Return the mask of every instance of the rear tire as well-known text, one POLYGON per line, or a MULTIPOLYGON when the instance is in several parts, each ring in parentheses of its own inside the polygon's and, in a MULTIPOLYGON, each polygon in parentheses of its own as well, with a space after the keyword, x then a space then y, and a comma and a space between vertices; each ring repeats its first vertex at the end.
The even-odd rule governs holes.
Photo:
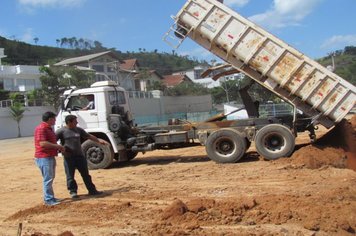
POLYGON ((271 124, 264 127, 257 132, 255 139, 255 144, 257 152, 266 159, 270 160, 274 160, 283 157, 290 156, 294 150, 295 144, 295 137, 290 130, 286 127, 282 125, 278 124, 271 124))
POLYGON ((103 145, 98 143, 91 140, 86 140, 82 145, 82 149, 87 160, 89 170, 90 169, 102 169, 107 168, 112 164, 114 157, 114 153, 112 148, 111 145, 103 145))
POLYGON ((233 129, 221 129, 214 132, 208 136, 205 147, 206 147, 206 151, 210 159, 216 162, 221 163, 234 163, 241 159, 241 157, 245 154, 246 146, 246 139, 237 131, 233 129))

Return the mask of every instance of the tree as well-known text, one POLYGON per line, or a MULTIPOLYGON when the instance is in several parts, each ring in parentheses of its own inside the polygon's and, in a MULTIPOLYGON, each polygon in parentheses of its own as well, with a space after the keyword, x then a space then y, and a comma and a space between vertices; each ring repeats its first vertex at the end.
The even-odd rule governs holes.
POLYGON ((36 37, 33 39, 36 45, 37 45, 37 44, 39 40, 39 39, 40 38, 36 37))
POLYGON ((17 123, 18 131, 18 136, 16 137, 21 137, 20 122, 23 117, 23 114, 25 111, 26 110, 22 104, 18 102, 14 102, 14 104, 13 105, 9 107, 10 111, 10 113, 12 117, 17 123))
POLYGON ((200 84, 198 84, 190 82, 183 82, 178 85, 172 88, 167 88, 164 92, 165 95, 171 96, 175 96, 194 95, 205 95, 209 94, 209 89, 206 88, 200 84))
POLYGON ((89 87, 94 80, 95 73, 89 72, 86 73, 72 67, 46 67, 44 66, 39 69, 44 75, 40 77, 42 85, 41 91, 43 99, 45 99, 49 104, 55 108, 58 108, 60 104, 60 95, 66 90, 74 86, 80 88, 89 87))
POLYGON ((160 81, 153 81, 149 86, 148 84, 147 89, 148 91, 157 90, 164 91, 168 88, 160 81))

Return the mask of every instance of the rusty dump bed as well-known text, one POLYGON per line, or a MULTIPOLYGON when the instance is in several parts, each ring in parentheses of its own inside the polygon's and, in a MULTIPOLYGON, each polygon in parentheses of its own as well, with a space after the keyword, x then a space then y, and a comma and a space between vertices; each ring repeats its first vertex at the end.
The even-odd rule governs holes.
POLYGON ((165 40, 171 31, 179 38, 177 47, 187 36, 227 62, 282 98, 289 101, 306 114, 314 118, 314 124, 319 123, 328 128, 341 121, 354 106, 356 98, 356 90, 354 86, 340 77, 306 56, 271 34, 238 14, 226 6, 215 0, 188 0, 184 6, 174 18, 176 23, 166 35, 165 40))

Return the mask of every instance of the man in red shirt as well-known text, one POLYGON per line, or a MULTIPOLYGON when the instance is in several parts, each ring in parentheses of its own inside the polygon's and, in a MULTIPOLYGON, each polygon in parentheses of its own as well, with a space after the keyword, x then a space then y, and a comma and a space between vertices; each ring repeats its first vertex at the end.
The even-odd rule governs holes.
POLYGON ((66 148, 56 143, 56 137, 52 127, 55 124, 56 116, 57 115, 50 111, 46 112, 42 115, 42 121, 35 129, 34 133, 35 153, 35 163, 39 168, 41 172, 43 179, 43 187, 44 201, 46 205, 55 205, 59 204, 59 200, 54 197, 53 186, 53 181, 55 177, 55 173, 56 163, 55 157, 58 153, 58 151, 64 152, 66 148))

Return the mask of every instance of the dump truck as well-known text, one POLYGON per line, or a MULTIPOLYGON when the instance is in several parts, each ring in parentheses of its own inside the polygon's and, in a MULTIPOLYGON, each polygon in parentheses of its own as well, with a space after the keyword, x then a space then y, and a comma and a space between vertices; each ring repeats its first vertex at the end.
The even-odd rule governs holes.
POLYGON ((176 49, 188 37, 234 67, 237 71, 241 71, 261 85, 295 106, 305 114, 313 118, 313 124, 320 124, 328 128, 341 121, 355 105, 356 95, 356 89, 353 85, 279 39, 218 1, 214 0, 188 0, 174 18, 174 22, 171 28, 164 36, 164 40, 176 49))
POLYGON ((82 147, 90 169, 108 168, 114 160, 121 162, 132 160, 140 152, 144 153, 158 149, 168 150, 204 144, 208 158, 219 163, 233 163, 241 160, 253 141, 258 153, 265 158, 271 160, 289 156, 294 151, 296 135, 300 132, 309 131, 311 141, 316 139, 315 133, 316 125, 320 124, 329 128, 342 120, 355 104, 355 87, 338 76, 238 14, 216 0, 189 0, 174 18, 174 23, 165 35, 164 40, 176 48, 188 37, 227 62, 233 68, 227 72, 241 71, 253 80, 240 88, 240 95, 245 107, 231 111, 231 114, 245 108, 249 117, 245 119, 227 120, 228 114, 221 113, 202 122, 190 122, 186 120, 174 119, 170 120, 167 125, 155 126, 136 126, 130 111, 127 92, 112 81, 95 82, 90 88, 66 90, 63 95, 62 104, 55 126, 56 130, 64 125, 64 117, 71 113, 78 117, 79 126, 99 138, 108 141, 111 145, 101 145, 90 140, 83 140, 82 147), (292 108, 291 113, 264 117, 260 116, 258 107, 248 92, 253 82, 258 83, 288 103, 292 108), (81 98, 87 96, 92 96, 95 105, 92 110, 83 109, 85 103, 81 98))

